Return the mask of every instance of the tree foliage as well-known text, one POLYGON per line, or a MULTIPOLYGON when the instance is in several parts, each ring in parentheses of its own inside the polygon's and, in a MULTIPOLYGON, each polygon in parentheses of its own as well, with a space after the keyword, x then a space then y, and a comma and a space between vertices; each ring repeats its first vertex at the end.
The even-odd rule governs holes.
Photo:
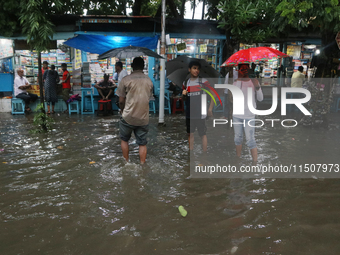
POLYGON ((340 30, 340 5, 338 0, 258 0, 254 1, 242 0, 208 0, 208 10, 207 17, 217 19, 220 27, 225 29, 229 32, 231 36, 239 41, 247 43, 261 42, 269 37, 281 35, 287 35, 292 29, 296 29, 300 31, 304 31, 308 28, 312 27, 316 30, 323 33, 335 33, 340 30))
POLYGON ((62 4, 59 0, 55 0, 52 2, 41 0, 28 0, 26 6, 22 7, 21 14, 19 20, 22 27, 22 31, 27 37, 27 43, 33 48, 39 52, 46 51, 54 32, 53 29, 54 25, 50 20, 48 15, 51 11, 51 6, 53 10, 59 10, 62 4))
MULTIPOLYGON (((298 29, 298 30, 302 30, 306 28, 310 25, 316 29, 320 29, 321 31, 334 32, 340 31, 340 6, 338 0, 327 0, 289 1, 285 0, 280 2, 276 8, 276 13, 282 17, 287 20, 288 25, 298 29)), ((278 28, 281 30, 285 29, 285 27, 281 26, 278 28)))
POLYGON ((19 19, 20 7, 20 1, 18 0, 13 0, 11 1, 0 1, 0 10, 2 10, 2 12, 0 16, 0 33, 2 36, 9 37, 16 33, 20 33, 21 31, 18 19, 19 19))
POLYGON ((269 37, 274 35, 276 33, 269 24, 273 20, 275 12, 275 3, 278 1, 259 0, 255 1, 239 0, 223 0, 218 3, 217 8, 218 12, 214 11, 214 6, 210 4, 208 11, 210 15, 217 15, 216 17, 219 21, 219 27, 226 29, 235 40, 246 43, 260 42, 269 37))

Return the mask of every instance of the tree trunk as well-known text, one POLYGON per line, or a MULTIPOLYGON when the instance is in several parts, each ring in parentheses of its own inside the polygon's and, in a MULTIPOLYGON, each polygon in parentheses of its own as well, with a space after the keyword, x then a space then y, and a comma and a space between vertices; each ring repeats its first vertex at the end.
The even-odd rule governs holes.
POLYGON ((201 5, 203 5, 202 10, 202 15, 201 20, 204 20, 205 10, 206 0, 203 0, 203 4, 201 5))
POLYGON ((40 101, 43 106, 42 111, 42 113, 45 115, 41 118, 43 118, 43 122, 42 122, 41 126, 44 131, 47 131, 46 121, 45 112, 44 100, 43 87, 42 67, 41 62, 41 53, 39 50, 38 55, 38 79, 40 94, 40 101))
POLYGON ((183 19, 184 18, 185 6, 186 0, 182 0, 180 12, 180 18, 183 19))
POLYGON ((196 0, 194 0, 193 3, 193 10, 192 19, 194 19, 195 11, 196 0))
POLYGON ((125 15, 127 15, 126 8, 127 10, 127 4, 126 0, 123 0, 123 15, 127 16, 125 15))
POLYGON ((174 18, 178 19, 180 18, 180 14, 179 16, 176 5, 173 0, 166 0, 166 3, 169 7, 170 11, 172 14, 174 18))
POLYGON ((226 42, 223 49, 223 61, 227 60, 234 52, 237 48, 238 42, 235 42, 237 41, 231 39, 231 34, 229 30, 226 30, 226 42))
POLYGON ((40 102, 43 103, 44 103, 43 88, 42 78, 42 74, 41 57, 41 52, 39 52, 38 55, 38 81, 40 93, 40 102))
POLYGON ((133 12, 133 16, 140 16, 141 12, 142 2, 142 0, 135 0, 132 10, 133 12))

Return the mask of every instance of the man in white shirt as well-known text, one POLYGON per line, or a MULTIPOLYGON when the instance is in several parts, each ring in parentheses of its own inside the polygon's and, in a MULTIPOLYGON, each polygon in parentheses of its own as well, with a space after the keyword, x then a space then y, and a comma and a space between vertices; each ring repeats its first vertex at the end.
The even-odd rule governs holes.
MULTIPOLYGON (((129 74, 127 72, 124 68, 123 70, 123 66, 122 62, 118 61, 115 65, 115 69, 116 73, 113 76, 114 81, 116 84, 118 89, 121 80, 126 76, 129 74)), ((119 97, 115 95, 115 102, 118 108, 120 109, 119 102, 119 97)))
POLYGON ((120 82, 124 77, 128 75, 127 71, 124 68, 123 70, 123 66, 122 62, 118 61, 120 62, 116 62, 115 66, 115 70, 117 74, 118 78, 114 81, 116 82, 118 87, 120 82))
POLYGON ((24 75, 24 73, 23 69, 18 69, 17 72, 18 76, 15 78, 14 83, 14 94, 16 98, 19 98, 24 100, 25 102, 25 111, 28 112, 32 110, 29 107, 29 103, 36 101, 38 98, 38 96, 34 94, 28 93, 26 90, 31 88, 31 86, 28 81, 23 75, 24 75))
POLYGON ((292 75, 291 83, 291 87, 302 88, 302 87, 304 81, 305 75, 303 73, 303 66, 299 66, 298 69, 299 70, 292 75))

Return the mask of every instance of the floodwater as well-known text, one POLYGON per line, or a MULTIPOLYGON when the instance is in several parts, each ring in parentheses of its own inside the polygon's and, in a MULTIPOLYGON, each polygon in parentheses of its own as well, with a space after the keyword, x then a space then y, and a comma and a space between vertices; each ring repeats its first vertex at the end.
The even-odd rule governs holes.
MULTIPOLYGON (((48 134, 31 134, 33 115, 23 116, 13 116, 9 114, 0 114, 0 254, 99 254, 104 255, 123 254, 234 254, 238 255, 277 254, 340 254, 340 180, 314 177, 301 179, 260 178, 238 179, 190 178, 188 145, 186 139, 185 119, 183 115, 165 116, 166 127, 157 128, 158 118, 152 114, 150 125, 147 164, 144 168, 139 165, 138 148, 133 138, 130 145, 130 163, 125 163, 122 157, 118 132, 118 116, 99 117, 90 115, 72 115, 62 114, 54 116, 53 131, 48 134), (182 204, 188 213, 187 217, 182 217, 177 209, 182 204)), ((280 127, 258 129, 256 135, 259 151, 259 163, 285 163, 294 158, 302 158, 307 164, 309 160, 334 160, 339 162, 340 114, 332 114, 330 128, 306 128, 301 126, 291 129, 280 127)), ((220 139, 225 145, 224 156, 232 162, 235 158, 232 129, 225 128, 225 135, 220 139)), ((245 147, 240 163, 248 164, 251 159, 245 147)), ((196 139, 195 153, 199 156, 200 140, 196 139)), ((210 142, 208 150, 214 150, 210 142)))

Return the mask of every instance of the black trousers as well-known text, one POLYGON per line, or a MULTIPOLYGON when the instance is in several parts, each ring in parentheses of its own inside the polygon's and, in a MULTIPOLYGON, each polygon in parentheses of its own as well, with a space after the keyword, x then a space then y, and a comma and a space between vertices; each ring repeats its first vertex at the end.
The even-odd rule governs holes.
POLYGON ((25 108, 27 108, 29 103, 36 101, 38 98, 39 97, 35 94, 28 93, 22 92, 24 93, 21 93, 17 95, 16 94, 16 98, 19 98, 25 101, 25 108))

